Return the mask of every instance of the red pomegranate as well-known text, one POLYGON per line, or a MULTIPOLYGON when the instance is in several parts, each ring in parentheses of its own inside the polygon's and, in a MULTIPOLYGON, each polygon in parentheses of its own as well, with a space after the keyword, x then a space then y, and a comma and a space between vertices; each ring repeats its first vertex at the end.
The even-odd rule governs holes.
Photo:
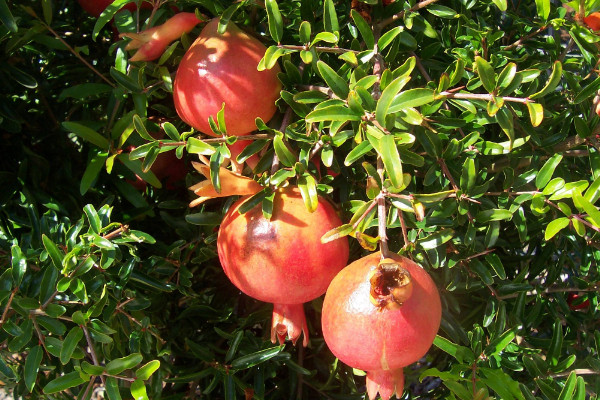
POLYGON ((271 70, 258 71, 257 67, 266 50, 265 46, 258 40, 248 35, 230 21, 225 33, 221 35, 217 31, 219 18, 215 18, 206 25, 197 39, 189 48, 178 67, 174 83, 174 101, 176 110, 182 120, 203 133, 214 136, 208 122, 210 115, 216 120, 217 113, 225 102, 225 121, 228 134, 238 136, 246 134, 256 129, 255 120, 258 116, 267 122, 276 112, 275 102, 278 98, 281 86, 276 74, 281 71, 276 64, 271 70))
POLYGON ((335 356, 350 366, 367 371, 367 390, 370 400, 375 399, 378 391, 384 400, 388 400, 395 392, 398 397, 403 393, 404 380, 402 368, 419 360, 429 349, 439 328, 441 317, 441 304, 438 291, 433 281, 426 271, 409 259, 394 254, 382 261, 380 253, 373 253, 354 262, 345 268, 333 279, 326 293, 322 311, 322 326, 324 339, 335 356))
POLYGON ((273 212, 270 220, 264 217, 260 205, 243 214, 238 213, 240 208, 251 196, 246 196, 237 201, 226 214, 219 230, 217 243, 219 259, 226 274, 233 284, 246 294, 261 301, 274 303, 271 340, 283 343, 287 335, 295 345, 302 331, 304 335, 303 345, 308 345, 308 335, 303 307, 303 303, 314 299, 324 293, 332 278, 346 265, 349 254, 349 245, 346 237, 322 245, 320 238, 326 232, 342 224, 333 206, 321 197, 316 210, 311 213, 307 210, 298 188, 289 187, 276 191, 273 203, 273 212))
POLYGON ((600 12, 594 12, 589 15, 583 18, 584 23, 592 30, 595 31, 600 31, 600 12))
MULTIPOLYGON (((78 0, 79 3, 84 10, 96 18, 100 16, 101 14, 114 0, 78 0)), ((127 3, 123 8, 133 12, 137 9, 136 3, 127 3)), ((152 3, 146 0, 142 5, 141 9, 147 9, 152 8, 152 3)))
POLYGON ((583 301, 580 300, 580 297, 584 297, 584 295, 572 292, 570 292, 567 297, 567 302, 571 310, 578 310, 587 309, 590 305, 589 299, 586 299, 583 301))

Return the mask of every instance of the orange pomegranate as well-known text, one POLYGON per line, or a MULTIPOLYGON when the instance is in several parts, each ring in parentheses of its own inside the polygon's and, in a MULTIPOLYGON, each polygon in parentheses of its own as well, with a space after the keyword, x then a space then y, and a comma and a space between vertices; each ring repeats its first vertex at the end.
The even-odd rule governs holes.
POLYGON ((600 12, 594 12, 583 18, 584 23, 592 30, 595 31, 600 31, 600 12))
POLYGON ((350 366, 367 371, 367 389, 370 400, 375 399, 378 392, 384 400, 389 399, 394 393, 398 396, 402 395, 404 383, 403 367, 416 362, 428 351, 437 333, 441 320, 441 304, 438 291, 433 281, 426 271, 409 259, 394 254, 382 261, 380 253, 373 253, 350 264, 335 277, 327 290, 322 311, 322 326, 324 339, 335 356, 350 366))
POLYGON ((274 197, 272 218, 266 220, 259 205, 244 214, 239 213, 240 208, 251 196, 246 196, 237 201, 226 214, 219 230, 217 244, 219 259, 226 274, 233 284, 246 294, 261 301, 274 303, 271 341, 283 343, 287 335, 295 345, 301 333, 304 333, 303 345, 307 346, 308 338, 303 303, 310 301, 323 294, 333 277, 346 265, 349 254, 349 245, 346 237, 323 244, 320 239, 323 234, 342 224, 333 206, 323 198, 319 198, 318 206, 312 213, 307 210, 298 188, 288 187, 277 191, 274 197))

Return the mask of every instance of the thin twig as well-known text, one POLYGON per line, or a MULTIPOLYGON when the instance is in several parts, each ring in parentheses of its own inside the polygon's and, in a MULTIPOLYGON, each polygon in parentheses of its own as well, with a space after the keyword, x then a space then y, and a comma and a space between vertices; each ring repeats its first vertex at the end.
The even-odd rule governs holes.
POLYGON ((573 371, 576 375, 600 375, 600 371, 598 371, 590 369, 575 369, 570 371, 566 371, 554 374, 550 374, 549 377, 553 378, 569 376, 573 371))
MULTIPOLYGON (((100 366, 97 355, 90 336, 88 328, 86 326, 82 326, 82 329, 85 335, 86 339, 94 365, 96 366, 100 366)), ((105 385, 105 380, 103 376, 100 376, 100 377, 102 381, 103 385, 105 385)))
POLYGON ((510 97, 508 96, 503 97, 501 96, 494 96, 490 94, 466 93, 455 92, 447 91, 439 92, 439 96, 442 96, 448 98, 475 100, 494 101, 495 98, 500 98, 507 102, 516 102, 524 104, 532 102, 529 98, 510 97))
MULTIPOLYGON (((406 11, 404 10, 396 14, 383 20, 376 26, 380 29, 404 17, 406 11)), ((411 12, 417 11, 439 0, 426 0, 416 4, 407 11, 411 12)))
POLYGON ((309 51, 311 48, 318 52, 331 53, 341 54, 349 52, 356 54, 360 53, 360 51, 336 47, 327 47, 313 46, 313 47, 306 45, 280 45, 276 46, 281 49, 298 50, 302 50, 309 51))
POLYGON ((528 34, 528 35, 522 37, 510 45, 507 46, 502 49, 504 50, 510 50, 519 46, 520 46, 526 41, 537 35, 547 29, 548 25, 544 25, 537 30, 528 34))
POLYGON ((2 316, 0 320, 0 328, 2 327, 6 320, 7 316, 9 310, 15 295, 18 290, 18 288, 15 288, 11 293, 6 306, 3 312, 2 316))

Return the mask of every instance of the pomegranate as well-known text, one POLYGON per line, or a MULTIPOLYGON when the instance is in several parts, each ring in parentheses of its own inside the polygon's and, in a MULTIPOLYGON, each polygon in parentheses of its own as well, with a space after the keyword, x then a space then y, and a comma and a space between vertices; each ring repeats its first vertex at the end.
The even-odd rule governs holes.
POLYGON ((176 111, 183 121, 203 133, 214 136, 208 122, 210 116, 216 119, 217 113, 225 102, 225 121, 228 134, 238 136, 247 134, 256 129, 255 120, 259 116, 266 122, 273 116, 276 110, 275 102, 279 96, 281 85, 277 77, 280 70, 277 65, 270 70, 258 71, 257 67, 266 50, 265 46, 258 40, 248 35, 230 21, 225 33, 221 35, 217 31, 219 19, 215 18, 206 25, 197 39, 190 47, 184 56, 178 68, 174 82, 174 100, 176 111))
POLYGON ((375 399, 378 391, 384 400, 388 400, 395 393, 398 397, 403 393, 404 379, 402 368, 417 361, 427 352, 435 337, 441 321, 441 304, 438 291, 431 277, 418 265, 409 259, 394 254, 390 257, 382 260, 380 253, 373 253, 352 263, 341 271, 332 281, 325 296, 322 312, 322 326, 324 339, 335 356, 350 366, 367 371, 367 390, 370 400, 375 399))
MULTIPOLYGON (((97 18, 114 0, 77 0, 83 9, 91 15, 97 18)), ((133 12, 137 9, 136 3, 127 3, 123 8, 133 12)), ((152 8, 152 3, 146 0, 142 5, 141 9, 148 9, 152 8)))
POLYGON ((312 300, 324 293, 332 278, 346 265, 349 254, 349 245, 346 237, 322 245, 320 238, 326 232, 342 224, 333 206, 323 198, 319 198, 318 207, 313 213, 307 211, 298 187, 290 187, 277 190, 274 197, 272 218, 268 220, 263 215, 260 205, 243 214, 238 213, 240 208, 251 196, 246 196, 237 201, 226 214, 219 230, 217 244, 219 259, 226 274, 233 284, 246 294, 261 301, 274 303, 271 337, 272 342, 283 343, 287 334, 294 344, 304 332, 303 345, 308 345, 308 332, 302 303, 312 300))
POLYGON ((123 33, 118 36, 123 37, 127 37, 132 39, 125 48, 127 50, 137 49, 137 51, 129 61, 150 61, 158 59, 164 52, 167 46, 172 42, 180 38, 183 33, 189 33, 196 25, 202 21, 196 17, 195 13, 181 12, 168 19, 165 23, 145 30, 138 33, 123 33))
POLYGON ((567 302, 569 306, 570 309, 575 311, 578 310, 587 309, 590 305, 589 299, 585 299, 584 301, 578 300, 580 297, 584 297, 585 296, 577 293, 571 292, 570 292, 567 297, 567 302))
POLYGON ((592 30, 595 31, 600 31, 600 12, 594 12, 583 18, 584 23, 592 30))

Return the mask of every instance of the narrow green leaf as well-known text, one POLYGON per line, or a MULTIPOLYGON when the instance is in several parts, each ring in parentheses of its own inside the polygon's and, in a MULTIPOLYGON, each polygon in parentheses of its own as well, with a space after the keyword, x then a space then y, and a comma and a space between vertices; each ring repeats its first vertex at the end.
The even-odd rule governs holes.
POLYGON ((309 43, 310 42, 311 30, 311 24, 307 21, 302 21, 299 28, 299 33, 300 41, 305 44, 309 43))
POLYGON ((507 9, 507 0, 492 0, 492 1, 500 11, 505 12, 507 9))
POLYGON ((34 384, 35 386, 37 376, 42 359, 43 355, 43 350, 41 346, 37 345, 30 350, 25 361, 24 370, 24 378, 25 384, 30 393, 33 392, 34 384))
POLYGON ((111 375, 117 375, 126 370, 135 367, 144 359, 140 353, 134 353, 125 357, 113 359, 106 365, 107 372, 111 375))
POLYGON ((64 121, 66 122, 62 122, 62 126, 68 131, 73 133, 85 140, 95 145, 104 150, 107 150, 109 146, 109 141, 104 137, 92 129, 79 123, 68 121, 64 121))
POLYGON ((496 116, 498 123, 507 136, 509 140, 509 151, 512 150, 512 147, 515 140, 515 135, 514 128, 513 115, 505 106, 497 111, 496 116))
POLYGON ((566 217, 562 217, 557 219, 552 220, 547 226, 545 232, 545 240, 548 241, 557 234, 563 229, 570 225, 570 219, 566 217))
POLYGON ((158 360, 153 360, 140 367, 135 373, 137 378, 143 380, 148 380, 151 376, 160 366, 160 361, 158 360))
POLYGON ((595 80, 586 86, 580 91, 578 92, 572 102, 574 104, 579 104, 584 101, 596 95, 597 92, 600 88, 600 77, 597 77, 595 80))
POLYGON ((577 377, 576 383, 576 387, 575 392, 573 396, 573 400, 585 400, 587 395, 586 391, 585 382, 583 378, 584 377, 577 377))
POLYGON ((374 49, 375 41, 373 33, 369 25, 361 15, 355 9, 351 9, 351 16, 355 23, 365 43, 367 49, 374 49))
POLYGON ((272 37, 275 42, 280 43, 283 36, 283 22, 281 14, 276 0, 266 0, 265 5, 268 19, 269 31, 272 37))
POLYGON ((475 160, 472 158, 467 158, 463 166, 461 175, 460 180, 460 187, 463 192, 468 194, 475 186, 476 181, 477 177, 477 172, 475 166, 475 160))
POLYGON ((318 205, 318 197, 316 181, 312 175, 306 173, 299 177, 298 182, 298 186, 301 192, 306 208, 310 212, 314 212, 318 205))
POLYGON ((98 152, 93 155, 88 164, 81 179, 80 184, 80 194, 84 196, 92 186, 103 168, 108 157, 108 152, 98 152))
POLYGON ((186 144, 186 151, 193 154, 211 155, 215 153, 216 149, 212 146, 206 143, 201 140, 194 137, 188 137, 186 144))
POLYGON ((490 64, 486 60, 479 56, 475 56, 475 63, 477 70, 477 72, 484 87, 490 94, 495 90, 496 86, 496 79, 494 70, 490 64))
POLYGON ((339 32, 339 25, 335 7, 333 0, 325 0, 324 3, 323 20, 324 26, 324 30, 330 32, 339 32))
POLYGON ((576 190, 573 194, 573 201, 578 208, 582 208, 588 215, 591 219, 593 223, 596 227, 600 227, 600 211, 592 204, 582 196, 579 190, 576 190))
POLYGON ((394 39, 403 31, 403 27, 397 26, 386 32, 382 35, 381 36, 378 41, 378 47, 379 51, 381 51, 391 44, 394 39))
POLYGON ((141 379, 137 379, 131 384, 130 389, 130 391, 132 395, 134 400, 148 400, 148 397, 145 384, 143 380, 141 379))
POLYGON ((388 111, 390 113, 394 113, 398 112, 407 108, 412 108, 421 106, 432 102, 435 100, 434 93, 433 89, 421 88, 416 88, 407 90, 401 93, 395 97, 388 111))
POLYGON ((541 19, 545 21, 548 19, 550 13, 551 7, 550 0, 537 0, 535 1, 536 5, 537 13, 540 18, 541 19))
POLYGON ((539 189, 543 189, 550 181, 558 164, 562 161, 564 155, 557 153, 551 157, 547 160, 540 170, 536 177, 536 187, 539 189))
POLYGON ((557 365, 561 356, 561 351, 563 343, 563 331, 562 322, 558 319, 554 321, 553 330, 553 334, 548 350, 546 359, 552 367, 557 365))
POLYGON ((352 164, 357 160, 373 149, 373 147, 369 141, 366 140, 362 142, 348 153, 344 161, 344 165, 348 166, 352 164))
POLYGON ((309 113, 305 118, 307 123, 310 123, 326 121, 359 121, 362 119, 362 115, 357 114, 357 113, 349 108, 342 105, 333 105, 317 109, 309 113))
POLYGON ((513 214, 510 210, 502 209, 490 209, 479 212, 476 216, 476 220, 481 223, 486 223, 492 221, 507 220, 511 219, 513 214))
POLYGON ((551 75, 545 86, 538 92, 528 97, 531 99, 534 99, 542 97, 551 92, 557 87, 562 77, 562 65, 560 61, 555 61, 553 67, 551 75))
POLYGON ((379 151, 387 173, 394 187, 399 188, 404 186, 402 165, 400 157, 393 135, 384 135, 380 140, 380 146, 379 151))
POLYGON ((501 260, 499 256, 498 255, 494 253, 490 253, 485 256, 485 259, 488 263, 493 269, 501 280, 505 280, 507 278, 506 273, 501 260))
POLYGON ((574 392, 576 388, 577 382, 577 376, 574 370, 569 375, 562 390, 557 400, 571 400, 573 397, 574 392))
POLYGON ((386 123, 385 120, 389 113, 389 109, 392 103, 397 95, 408 82, 410 80, 410 76, 403 76, 393 80, 394 81, 388 84, 381 94, 381 96, 377 103, 376 112, 375 112, 377 121, 384 127, 386 123))
POLYGON ((79 342, 84 336, 83 331, 79 326, 74 326, 69 332, 65 338, 61 349, 60 356, 60 360, 63 365, 66 365, 71 359, 73 353, 79 342))
POLYGON ((348 97, 349 89, 347 82, 341 77, 337 73, 337 72, 324 62, 320 60, 317 63, 317 67, 321 76, 325 82, 338 97, 342 99, 346 99, 348 97))
POLYGON ((489 356, 494 355, 499 355, 512 341, 516 336, 516 329, 512 329, 505 332, 501 335, 493 339, 485 349, 484 353, 489 356))
POLYGON ((449 340, 438 335, 434 340, 433 345, 452 356, 460 363, 467 363, 471 362, 474 358, 474 354, 469 348, 455 344, 449 340))
POLYGON ((82 384, 88 381, 87 379, 83 379, 77 371, 74 371, 58 377, 51 381, 42 389, 45 394, 52 394, 60 392, 65 390, 82 384))
POLYGON ((283 141, 283 139, 278 134, 273 140, 273 144, 275 152, 279 159, 282 164, 287 167, 292 167, 296 161, 296 157, 292 154, 283 141))
POLYGON ((97 20, 93 28, 92 37, 94 41, 102 29, 105 25, 111 21, 116 13, 126 4, 136 0, 115 0, 109 4, 107 8, 103 11, 97 20))
POLYGON ((14 18, 10 11, 10 10, 5 0, 0 0, 0 20, 6 27, 6 28, 12 32, 18 32, 18 27, 14 18))
POLYGON ((11 261, 12 277, 14 286, 19 287, 27 270, 27 260, 21 249, 18 244, 13 244, 11 247, 11 261))
POLYGON ((437 232, 427 236, 418 240, 418 244, 425 250, 431 250, 436 248, 451 240, 454 236, 454 229, 444 229, 437 232))
POLYGON ((234 369, 246 369, 252 367, 268 360, 276 356, 283 350, 284 346, 277 346, 266 349, 240 357, 236 359, 231 362, 231 367, 234 369))
POLYGON ((117 378, 111 377, 107 377, 106 380, 106 387, 105 385, 107 395, 109 400, 122 400, 119 389, 118 384, 118 382, 117 378))

